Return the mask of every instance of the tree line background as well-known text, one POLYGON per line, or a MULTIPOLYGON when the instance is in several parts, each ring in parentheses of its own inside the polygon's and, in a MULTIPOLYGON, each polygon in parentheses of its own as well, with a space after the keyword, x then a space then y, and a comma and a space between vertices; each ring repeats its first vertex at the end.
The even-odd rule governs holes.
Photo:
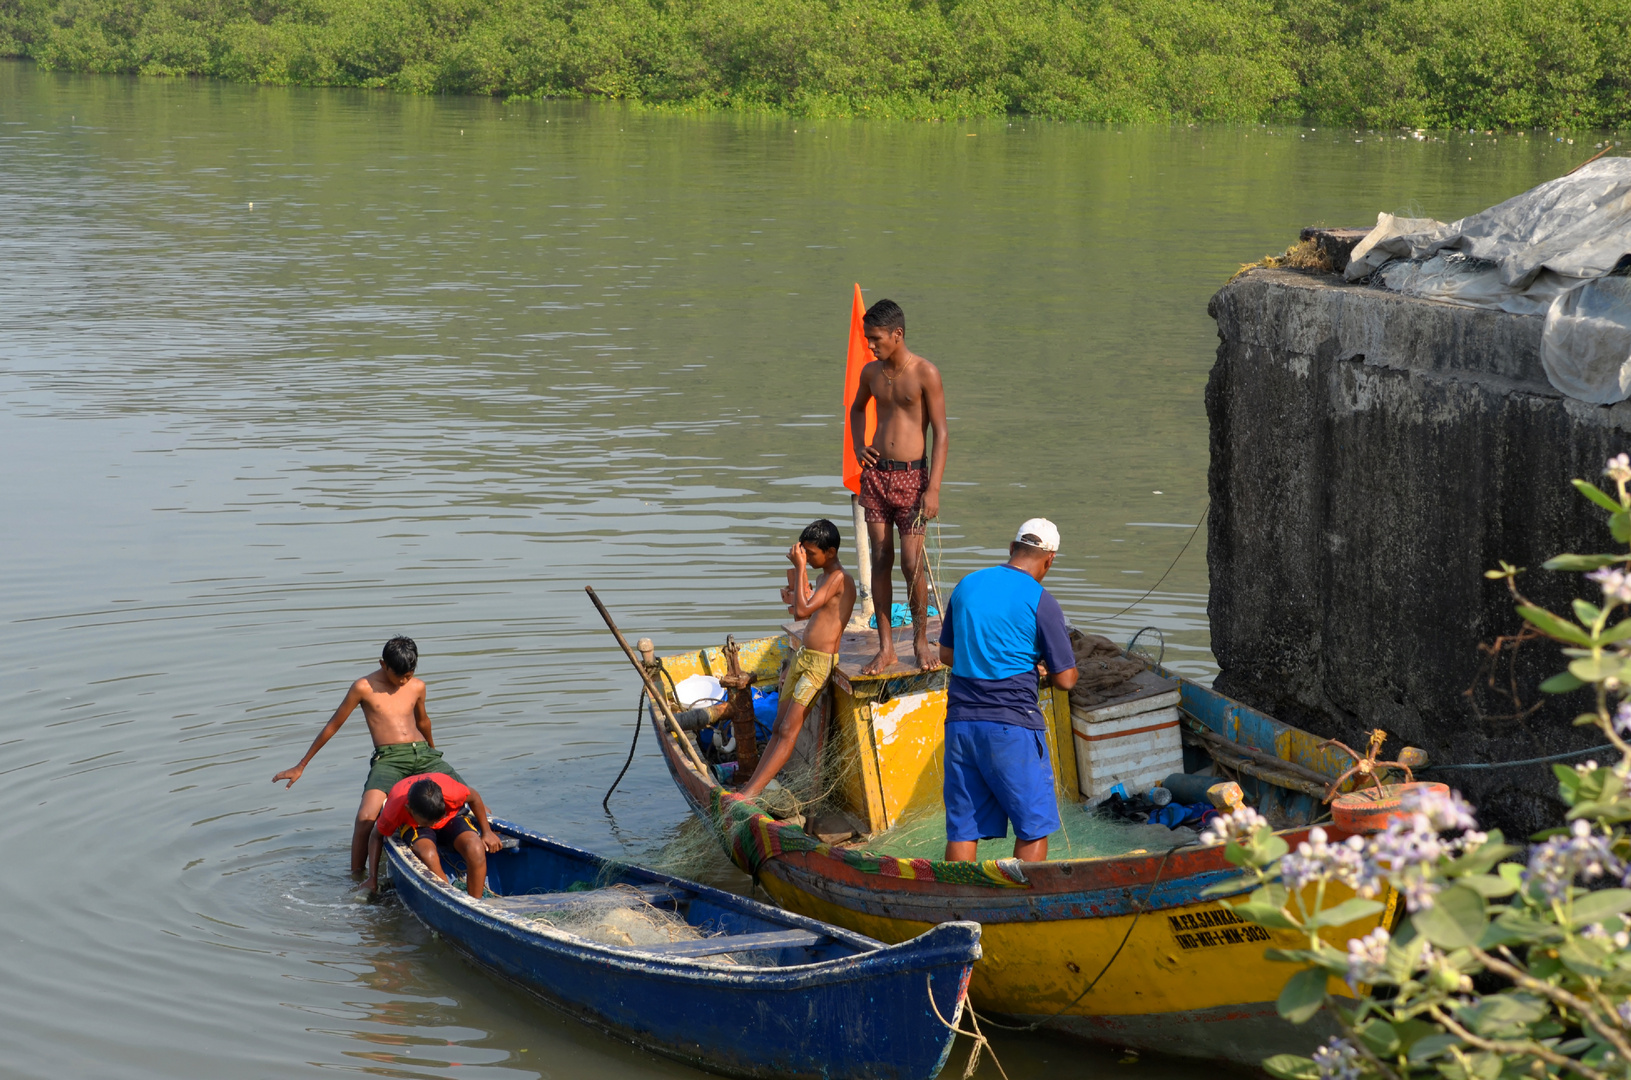
POLYGON ((815 116, 864 115, 926 119, 1011 114, 1109 122, 1312 120, 1368 127, 1611 127, 1631 120, 1631 0, 712 0, 0 0, 0 55, 27 56, 49 69, 157 75, 204 75, 239 81, 511 96, 594 96, 689 108, 749 108, 815 116))

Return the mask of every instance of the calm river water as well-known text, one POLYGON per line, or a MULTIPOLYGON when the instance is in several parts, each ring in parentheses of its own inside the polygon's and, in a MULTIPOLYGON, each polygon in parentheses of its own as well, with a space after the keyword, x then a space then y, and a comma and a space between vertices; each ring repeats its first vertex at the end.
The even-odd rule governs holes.
MULTIPOLYGON (((272 786, 393 632, 417 637, 440 744, 499 814, 627 859, 658 853, 686 817, 648 738, 606 816, 599 800, 627 753, 636 684, 581 592, 592 582, 628 630, 674 649, 773 631, 785 547, 810 518, 849 519, 839 482, 840 380, 852 281, 905 305, 912 345, 944 370, 954 438, 937 548, 945 582, 999 557, 1017 521, 1041 513, 1060 523, 1065 549, 1049 585, 1077 624, 1124 638, 1147 624, 1165 631, 1169 661, 1208 675, 1204 537, 1146 600, 1204 511, 1207 434, 1201 396, 1216 340, 1205 303, 1238 263, 1284 247, 1301 225, 1365 223, 1383 208, 1457 217, 1561 172, 1591 151, 1541 136, 1423 141, 1300 128, 1116 128, 1008 122, 918 125, 651 114, 603 105, 421 98, 48 74, 0 61, 0 576, 0 775, 13 816, 0 891, 0 1073, 21 1077, 293 1077, 340 1070, 399 1077, 621 1077, 698 1075, 581 1029, 466 965, 394 904, 353 904, 344 853, 368 750, 355 718, 292 790, 272 786)), ((1118 1058, 1037 1037, 998 1041, 1010 1077, 1116 1072, 1118 1058)))

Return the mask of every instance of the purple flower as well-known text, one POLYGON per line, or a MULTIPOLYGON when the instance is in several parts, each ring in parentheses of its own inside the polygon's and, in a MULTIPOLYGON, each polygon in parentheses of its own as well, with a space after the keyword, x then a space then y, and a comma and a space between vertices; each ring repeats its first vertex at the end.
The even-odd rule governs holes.
POLYGON ((1621 603, 1631 603, 1631 579, 1624 571, 1610 567, 1604 567, 1585 575, 1590 579, 1599 583, 1603 589, 1605 601, 1616 604, 1621 603))
POLYGON ((1361 1075, 1360 1058, 1355 1048, 1344 1039, 1332 1036, 1325 1045, 1314 1050, 1313 1058, 1320 1080, 1358 1080, 1361 1075))
POLYGON ((1359 896, 1373 897, 1381 887, 1375 866, 1366 859, 1363 838, 1356 836, 1337 844, 1330 843, 1323 828, 1314 827, 1296 850, 1282 858, 1279 869, 1284 883, 1290 888, 1299 890, 1312 882, 1323 880, 1336 880, 1354 889, 1359 896))
POLYGON ((1432 788, 1415 788, 1407 792, 1401 800, 1401 809, 1407 813, 1418 814, 1426 817, 1432 829, 1439 832, 1472 830, 1478 826, 1471 807, 1458 792, 1442 792, 1432 788))
MULTIPOLYGON (((1613 726, 1615 731, 1623 736, 1631 733, 1631 701, 1622 701, 1617 707, 1613 716, 1613 726)), ((1596 762, 1590 762, 1592 769, 1596 768, 1596 762)))
POLYGON ((1254 809, 1245 805, 1232 813, 1218 817, 1199 836, 1200 843, 1207 845, 1247 840, 1259 829, 1268 825, 1268 821, 1254 809))
POLYGON ((1595 831, 1586 821, 1578 820, 1572 824, 1569 834, 1552 838, 1532 848, 1525 876, 1526 882, 1536 884, 1544 895, 1554 900, 1563 898, 1577 877, 1589 881, 1608 875, 1624 878, 1631 876, 1631 871, 1612 853, 1610 837, 1595 831))
POLYGON ((1374 982, 1382 973, 1387 960, 1390 935, 1384 927, 1378 927, 1365 937, 1349 940, 1347 944, 1348 956, 1348 970, 1344 980, 1357 991, 1358 984, 1374 982))
POLYGON ((1604 470, 1604 474, 1617 482, 1631 481, 1631 456, 1625 452, 1608 459, 1604 470))

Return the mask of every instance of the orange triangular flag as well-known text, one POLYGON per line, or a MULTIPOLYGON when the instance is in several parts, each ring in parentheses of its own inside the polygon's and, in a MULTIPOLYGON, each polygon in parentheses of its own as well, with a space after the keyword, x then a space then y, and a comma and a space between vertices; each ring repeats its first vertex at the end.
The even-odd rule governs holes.
MULTIPOLYGON (((865 365, 875 359, 864 335, 863 318, 865 312, 861 288, 857 282, 855 286, 849 336, 842 408, 844 419, 844 443, 842 453, 844 486, 859 495, 861 467, 853 451, 854 443, 850 420, 850 408, 858 391, 861 372, 865 365)), ((870 444, 876 429, 876 402, 869 401, 866 412, 865 446, 870 444)))

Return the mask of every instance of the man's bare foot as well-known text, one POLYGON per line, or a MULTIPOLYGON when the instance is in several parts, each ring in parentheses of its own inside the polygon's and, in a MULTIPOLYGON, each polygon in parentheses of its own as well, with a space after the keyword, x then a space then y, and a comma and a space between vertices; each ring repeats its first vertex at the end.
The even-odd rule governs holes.
POLYGON ((936 670, 943 666, 939 656, 938 647, 929 645, 925 636, 915 636, 913 646, 919 671, 931 671, 936 670))
POLYGON ((861 675, 874 675, 888 668, 898 662, 898 657, 891 637, 880 637, 880 647, 874 658, 861 668, 861 675))

